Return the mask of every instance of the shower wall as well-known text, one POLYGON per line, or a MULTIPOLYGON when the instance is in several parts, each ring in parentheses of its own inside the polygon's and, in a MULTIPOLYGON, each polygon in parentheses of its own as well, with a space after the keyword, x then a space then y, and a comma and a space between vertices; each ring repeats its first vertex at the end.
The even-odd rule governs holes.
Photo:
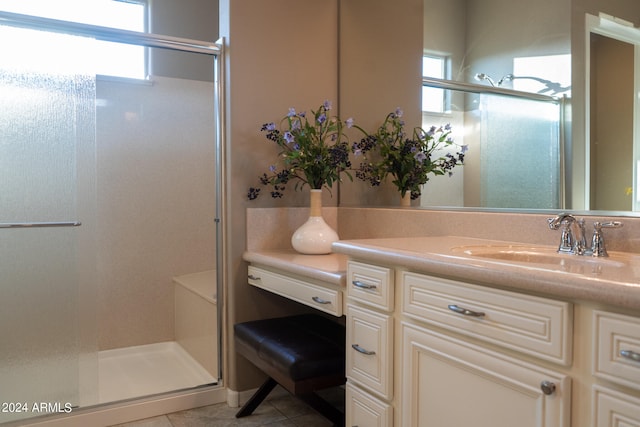
POLYGON ((97 243, 96 252, 98 275, 98 344, 100 350, 174 340, 174 296, 172 277, 215 268, 214 196, 215 134, 213 103, 213 84, 209 82, 160 77, 152 77, 153 84, 121 82, 97 79, 97 243))

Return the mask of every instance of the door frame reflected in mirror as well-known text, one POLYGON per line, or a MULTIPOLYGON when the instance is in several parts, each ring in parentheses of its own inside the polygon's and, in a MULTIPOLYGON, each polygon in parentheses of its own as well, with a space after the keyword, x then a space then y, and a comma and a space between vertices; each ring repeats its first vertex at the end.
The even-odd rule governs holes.
POLYGON ((585 37, 585 132, 585 140, 584 189, 585 209, 589 209, 593 203, 591 173, 591 147, 593 134, 591 124, 593 115, 591 110, 592 92, 592 72, 591 68, 592 56, 591 41, 592 33, 634 45, 633 74, 633 91, 633 95, 632 134, 633 153, 632 158, 632 182, 630 186, 632 190, 632 200, 630 208, 633 212, 640 211, 640 188, 638 163, 640 159, 640 121, 637 117, 640 110, 640 100, 638 96, 640 88, 640 41, 640 29, 635 27, 630 23, 605 14, 597 16, 586 14, 585 37))

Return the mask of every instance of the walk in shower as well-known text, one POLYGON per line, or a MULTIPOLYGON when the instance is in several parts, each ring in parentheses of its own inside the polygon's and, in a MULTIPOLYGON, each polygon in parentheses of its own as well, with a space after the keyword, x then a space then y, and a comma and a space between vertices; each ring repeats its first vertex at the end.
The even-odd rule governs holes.
POLYGON ((92 406, 170 392, 215 386, 220 380, 220 309, 217 296, 221 295, 221 149, 221 46, 216 44, 0 12, 0 243, 0 424, 46 415, 72 412, 92 406), (149 66, 151 77, 136 79, 97 75, 94 60, 100 56, 95 43, 135 46, 149 66), (159 76, 152 71, 160 59, 177 66, 159 76))
POLYGON ((426 185, 423 198, 429 206, 465 206, 469 207, 558 209, 564 207, 564 158, 564 120, 567 98, 501 88, 496 83, 489 86, 439 79, 423 78, 423 86, 440 92, 430 92, 443 101, 442 111, 437 114, 423 113, 423 126, 440 125, 442 121, 452 124, 455 141, 468 147, 463 168, 456 170, 451 178, 442 177, 426 185))

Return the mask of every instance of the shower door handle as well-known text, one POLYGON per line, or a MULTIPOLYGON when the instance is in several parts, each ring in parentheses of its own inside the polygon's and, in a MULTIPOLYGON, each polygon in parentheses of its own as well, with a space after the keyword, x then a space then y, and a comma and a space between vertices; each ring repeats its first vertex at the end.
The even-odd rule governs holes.
POLYGON ((0 223, 0 228, 28 228, 51 227, 76 227, 81 225, 81 222, 74 221, 76 222, 42 222, 20 223, 0 223))

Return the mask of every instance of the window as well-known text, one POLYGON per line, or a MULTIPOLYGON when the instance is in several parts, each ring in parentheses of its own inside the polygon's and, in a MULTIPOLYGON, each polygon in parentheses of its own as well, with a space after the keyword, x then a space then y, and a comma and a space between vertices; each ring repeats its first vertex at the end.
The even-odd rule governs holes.
MULTIPOLYGON (((141 32, 145 32, 147 28, 147 0, 0 0, 0 11, 15 13, 126 30, 141 32)), ((147 77, 147 65, 145 47, 111 42, 97 41, 92 47, 96 63, 95 68, 95 74, 130 78, 143 79, 147 77)), ((27 45, 34 42, 22 39, 22 33, 20 37, 12 38, 14 44, 24 43, 27 45)), ((86 57, 80 54, 76 56, 78 61, 86 61, 86 57)))
MULTIPOLYGON (((435 88, 424 86, 422 88, 422 109, 424 112, 439 113, 443 113, 447 110, 446 105, 446 95, 444 89, 435 88)), ((428 77, 442 79, 446 78, 447 70, 447 59, 445 56, 425 55, 423 58, 423 62, 422 73, 423 77, 428 77)))
POLYGON ((515 90, 538 93, 554 96, 571 95, 571 54, 565 54, 563 55, 553 55, 529 57, 515 57, 513 63, 513 87, 515 90))

